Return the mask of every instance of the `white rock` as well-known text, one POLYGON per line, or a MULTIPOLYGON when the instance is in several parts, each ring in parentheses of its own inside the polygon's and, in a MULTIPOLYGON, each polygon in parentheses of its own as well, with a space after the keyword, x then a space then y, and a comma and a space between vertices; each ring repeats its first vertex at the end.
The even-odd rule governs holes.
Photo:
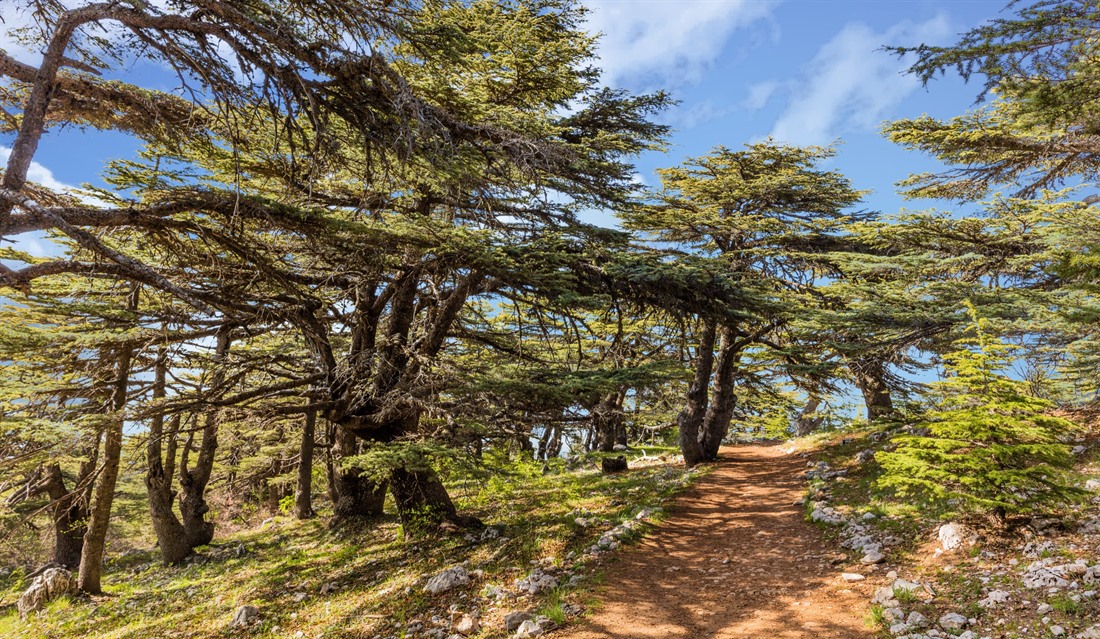
POLYGON ((939 625, 946 630, 960 630, 965 627, 969 620, 963 615, 956 613, 947 613, 939 618, 939 625))
POLYGON ((972 546, 975 540, 976 536, 973 530, 962 524, 954 522, 950 522, 939 527, 937 536, 941 546, 944 551, 952 551, 967 546, 972 546))
POLYGON ((1047 603, 1043 603, 1038 606, 1037 610, 1038 614, 1043 615, 1047 614, 1053 610, 1053 606, 1047 603))
POLYGON ((986 595, 983 599, 979 600, 978 605, 983 608, 990 608, 1002 603, 1009 601, 1010 595, 1008 592, 1001 590, 992 590, 986 594, 986 595))
POLYGON ((890 608, 886 608, 883 612, 883 616, 890 624, 905 620, 905 613, 901 608, 894 607, 890 608))
POLYGON ((1093 492, 1100 491, 1100 480, 1090 479, 1085 484, 1085 489, 1093 492))
POLYGON ((928 623, 927 617, 916 611, 911 611, 905 620, 907 624, 913 627, 920 628, 926 626, 928 623))
POLYGON ((1076 635, 1077 639, 1100 639, 1100 625, 1093 625, 1081 633, 1076 635))
POLYGON ((885 560, 885 556, 879 551, 871 550, 864 555, 861 559, 861 563, 868 565, 877 564, 882 562, 885 560))
POLYGON ((517 639, 529 637, 536 637, 542 635, 544 631, 541 626, 534 621, 529 619, 522 622, 518 627, 513 636, 517 639))
POLYGON ((469 614, 464 614, 454 623, 453 630, 457 633, 464 636, 478 633, 480 630, 480 626, 478 620, 469 614))
POLYGON ((1072 448, 1072 454, 1076 455, 1080 455, 1086 453, 1086 447, 1082 445, 1077 445, 1072 448))
MULTIPOLYGON (((516 587, 520 592, 534 595, 539 593, 551 590, 559 585, 559 580, 554 576, 549 574, 536 567, 526 578, 520 579, 515 582, 516 587)), ((609 549, 614 549, 615 543, 609 544, 609 549)))
POLYGON ((77 580, 70 571, 63 568, 50 568, 34 578, 29 588, 22 594, 17 603, 17 609, 21 617, 26 617, 29 613, 43 609, 49 602, 65 594, 75 594, 78 590, 77 580))
POLYGON ((911 628, 905 623, 898 623, 891 626, 889 630, 891 634, 896 635, 894 636, 906 635, 911 628))
POLYGON ((256 607, 249 605, 244 605, 237 609, 229 626, 231 628, 250 625, 255 621, 259 619, 259 611, 256 607))
POLYGON ((860 574, 854 573, 842 573, 841 576, 844 581, 849 582, 855 582, 864 580, 865 576, 860 574))
POLYGON ((1065 636, 1065 630, 1062 626, 1054 625, 1049 628, 1049 630, 1052 636, 1065 636))
POLYGON ((426 592, 432 594, 439 594, 450 590, 459 586, 468 584, 470 579, 467 569, 463 566, 454 566, 439 573, 428 580, 423 589, 426 592))

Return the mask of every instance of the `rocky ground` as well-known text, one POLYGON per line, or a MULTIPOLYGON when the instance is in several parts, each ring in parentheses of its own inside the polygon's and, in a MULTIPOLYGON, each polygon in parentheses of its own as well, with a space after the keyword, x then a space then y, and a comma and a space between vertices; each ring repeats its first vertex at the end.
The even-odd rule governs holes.
POLYGON ((919 517, 914 509, 892 508, 877 500, 871 484, 878 471, 873 456, 889 443, 885 433, 870 432, 838 438, 808 455, 804 476, 809 483, 807 509, 810 519, 820 524, 840 545, 849 549, 846 577, 869 585, 870 621, 882 636, 917 639, 954 636, 966 639, 1045 637, 1076 637, 1080 639, 1100 639, 1100 480, 1093 441, 1085 439, 1075 444, 1082 486, 1096 494, 1079 510, 1017 522, 1005 529, 979 525, 984 522, 935 521, 919 517))

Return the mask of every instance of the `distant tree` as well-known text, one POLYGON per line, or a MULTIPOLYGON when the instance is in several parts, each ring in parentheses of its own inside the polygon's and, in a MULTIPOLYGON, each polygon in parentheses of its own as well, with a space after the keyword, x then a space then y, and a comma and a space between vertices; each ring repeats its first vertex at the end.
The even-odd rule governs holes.
POLYGON ((696 252, 713 262, 715 270, 741 290, 747 303, 726 315, 703 318, 697 336, 699 352, 686 406, 678 419, 682 450, 689 465, 716 458, 720 444, 727 433, 737 405, 736 386, 745 350, 754 347, 784 348, 768 339, 794 316, 812 306, 811 290, 817 277, 826 274, 829 263, 820 256, 836 246, 836 234, 846 219, 844 210, 858 203, 862 196, 840 172, 819 169, 819 164, 834 154, 831 148, 797 147, 768 142, 750 144, 741 152, 720 147, 700 158, 689 159, 682 166, 661 170, 662 189, 650 205, 626 211, 623 216, 626 227, 648 233, 653 240, 696 252))

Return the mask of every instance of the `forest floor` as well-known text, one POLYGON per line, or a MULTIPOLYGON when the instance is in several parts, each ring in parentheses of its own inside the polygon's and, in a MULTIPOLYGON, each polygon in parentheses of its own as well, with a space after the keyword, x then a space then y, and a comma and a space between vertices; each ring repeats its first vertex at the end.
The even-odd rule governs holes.
POLYGON ((603 605, 579 625, 555 636, 565 639, 644 638, 707 638, 758 637, 781 638, 824 637, 841 638, 874 636, 864 621, 869 609, 866 585, 845 583, 837 567, 838 553, 820 528, 806 521, 803 504, 806 458, 788 454, 785 446, 753 446, 724 447, 718 467, 676 500, 665 522, 649 537, 621 552, 621 560, 606 570, 603 589, 597 594, 603 605))

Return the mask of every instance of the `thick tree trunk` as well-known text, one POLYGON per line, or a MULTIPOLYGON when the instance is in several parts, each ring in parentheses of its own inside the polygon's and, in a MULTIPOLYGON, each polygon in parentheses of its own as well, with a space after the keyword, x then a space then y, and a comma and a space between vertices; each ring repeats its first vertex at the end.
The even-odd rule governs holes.
POLYGON ((87 461, 82 464, 73 492, 67 489, 60 465, 56 463, 49 465, 46 469, 46 482, 45 489, 52 502, 51 506, 54 529, 54 542, 53 562, 70 569, 78 568, 81 558, 83 539, 87 529, 88 505, 89 492, 85 486, 89 484, 89 471, 85 472, 85 466, 95 467, 96 459, 92 455, 90 465, 87 461))
POLYGON ((814 415, 822 403, 819 397, 810 396, 799 415, 794 421, 793 425, 794 429, 794 434, 799 437, 807 435, 815 431, 822 424, 822 418, 814 415))
MULTIPOLYGON (((192 549, 210 543, 214 537, 215 524, 204 517, 210 511, 205 499, 205 491, 211 475, 217 450, 218 410, 209 407, 203 416, 203 424, 197 458, 194 468, 188 468, 188 462, 193 443, 192 436, 188 438, 182 454, 179 470, 180 488, 179 496, 181 520, 188 543, 192 549)), ((215 394, 223 392, 222 386, 225 378, 224 364, 231 345, 230 328, 224 325, 218 333, 213 362, 213 370, 208 391, 215 394)))
POLYGON ((617 391, 604 396, 592 411, 592 418, 597 440, 597 449, 602 452, 612 452, 619 439, 619 432, 622 426, 623 416, 620 402, 621 394, 617 391))
POLYGON ((435 529, 445 520, 461 527, 477 521, 475 519, 459 516, 453 503, 437 474, 431 469, 412 469, 399 468, 392 471, 390 477, 390 485, 404 530, 411 534, 421 534, 435 529))
MULTIPOLYGON (((174 416, 166 432, 164 426, 164 414, 158 413, 151 418, 146 452, 147 466, 145 481, 152 523, 164 564, 176 564, 189 555, 191 551, 183 526, 174 511, 175 492, 172 485, 177 451, 177 438, 180 422, 179 416, 174 416)), ((161 400, 166 397, 167 350, 163 346, 158 349, 152 396, 154 400, 161 400)))
POLYGON ((316 418, 316 412, 310 411, 306 413, 301 442, 297 481, 295 496, 295 513, 298 519, 302 520, 311 518, 315 515, 312 505, 312 481, 316 418))
POLYGON ((705 461, 713 461, 717 459, 720 447, 728 432, 737 401, 735 390, 735 376, 741 352, 736 344, 736 336, 731 328, 723 327, 718 347, 719 353, 715 367, 713 398, 706 412, 701 433, 701 446, 705 461))
POLYGON ((703 325, 696 357, 696 368, 693 380, 688 392, 686 404, 677 419, 681 449, 686 466, 691 467, 705 461, 705 456, 700 437, 708 403, 708 391, 714 363, 714 347, 716 336, 716 322, 707 319, 703 325))
POLYGON ((886 377, 885 365, 879 359, 866 358, 851 362, 849 366, 853 374, 856 383, 864 397, 868 421, 893 416, 894 410, 890 390, 885 381, 886 377))
POLYGON ((349 429, 336 425, 334 435, 334 441, 330 451, 329 477, 330 495, 334 510, 334 524, 354 518, 375 517, 383 513, 387 484, 377 482, 364 477, 358 468, 342 468, 341 459, 353 456, 357 453, 358 439, 349 429))
POLYGON ((84 538, 78 575, 78 584, 81 591, 92 594, 101 594, 101 574, 106 545, 106 537, 119 471, 123 438, 124 416, 122 412, 125 406, 130 373, 132 353, 127 349, 118 354, 116 366, 116 373, 109 405, 109 415, 104 433, 103 464, 95 483, 87 531, 84 538))

